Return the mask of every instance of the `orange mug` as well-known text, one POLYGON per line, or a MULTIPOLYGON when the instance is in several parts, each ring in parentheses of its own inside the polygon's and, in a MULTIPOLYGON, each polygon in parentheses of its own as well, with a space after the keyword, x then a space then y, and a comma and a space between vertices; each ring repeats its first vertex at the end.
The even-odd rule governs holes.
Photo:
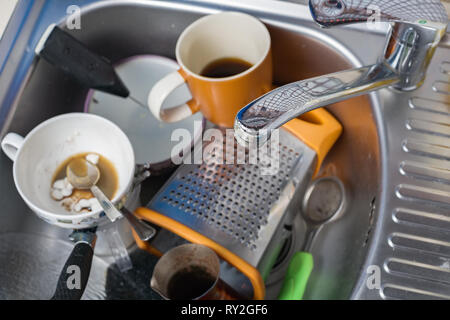
POLYGON ((199 111, 211 122, 222 127, 233 127, 236 114, 242 108, 250 102, 271 90, 273 72, 272 67, 271 40, 269 32, 262 22, 249 15, 236 12, 225 12, 202 17, 185 29, 179 38, 176 47, 176 56, 180 69, 168 75, 159 81, 151 90, 148 97, 148 105, 153 115, 162 122, 176 122, 182 120, 199 111), (212 63, 226 58, 243 60, 252 66, 246 70, 237 74, 221 78, 206 77, 201 75, 204 69, 212 63), (172 91, 187 82, 193 98, 184 104, 174 107, 162 109, 163 103, 172 91))

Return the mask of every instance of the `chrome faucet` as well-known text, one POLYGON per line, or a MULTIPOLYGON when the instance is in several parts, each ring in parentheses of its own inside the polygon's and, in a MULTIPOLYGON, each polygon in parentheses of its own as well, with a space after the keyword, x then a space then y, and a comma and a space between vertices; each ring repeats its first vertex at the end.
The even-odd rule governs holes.
POLYGON ((373 20, 372 10, 376 8, 379 12, 380 21, 390 22, 391 26, 385 47, 383 56, 373 65, 330 74, 292 83, 273 90, 252 102, 238 112, 235 122, 235 137, 238 142, 246 146, 252 143, 263 144, 269 139, 271 131, 278 128, 288 121, 314 109, 389 86, 401 91, 409 91, 417 89, 424 81, 427 69, 436 48, 446 31, 448 20, 446 10, 439 0, 310 0, 309 5, 314 20, 323 27, 373 20))

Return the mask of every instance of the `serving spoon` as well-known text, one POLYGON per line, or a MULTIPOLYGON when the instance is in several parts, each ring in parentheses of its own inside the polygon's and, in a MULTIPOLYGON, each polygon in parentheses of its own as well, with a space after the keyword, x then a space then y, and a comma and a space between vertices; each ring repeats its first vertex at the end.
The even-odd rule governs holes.
POLYGON ((94 196, 99 202, 108 218, 113 222, 119 217, 124 216, 128 221, 141 240, 146 241, 152 238, 156 232, 155 229, 138 218, 124 207, 119 211, 106 196, 97 186, 101 174, 98 167, 85 159, 79 158, 72 160, 67 166, 66 171, 67 179, 75 189, 90 190, 94 196))

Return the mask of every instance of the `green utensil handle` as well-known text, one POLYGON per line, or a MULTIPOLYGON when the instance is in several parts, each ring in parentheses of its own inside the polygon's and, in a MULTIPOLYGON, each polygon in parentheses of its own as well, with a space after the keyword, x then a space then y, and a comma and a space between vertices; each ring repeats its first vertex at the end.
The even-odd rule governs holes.
POLYGON ((306 252, 296 252, 290 262, 282 288, 278 297, 279 300, 302 300, 309 278, 314 266, 313 257, 310 253, 306 252))

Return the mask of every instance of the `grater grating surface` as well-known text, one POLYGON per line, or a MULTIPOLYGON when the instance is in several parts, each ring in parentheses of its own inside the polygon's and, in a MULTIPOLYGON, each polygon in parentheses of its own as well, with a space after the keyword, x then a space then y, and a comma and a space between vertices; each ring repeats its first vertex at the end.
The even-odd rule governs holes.
POLYGON ((178 169, 167 183, 151 202, 150 208, 168 216, 203 234, 229 249, 255 265, 258 261, 276 230, 272 223, 277 224, 283 216, 272 217, 271 211, 279 199, 294 168, 298 167, 306 151, 310 153, 307 168, 314 162, 315 153, 299 140, 283 129, 279 135, 279 143, 271 146, 275 152, 279 152, 279 169, 275 175, 264 175, 263 170, 269 167, 270 159, 274 161, 274 157, 258 157, 256 164, 248 164, 252 155, 246 150, 234 143, 234 139, 231 134, 221 141, 205 142, 202 149, 206 151, 201 165, 183 165, 178 169), (231 156, 232 164, 227 164, 231 156), (238 159, 245 159, 245 162, 239 162, 238 159), (268 227, 269 219, 272 226, 268 227))

